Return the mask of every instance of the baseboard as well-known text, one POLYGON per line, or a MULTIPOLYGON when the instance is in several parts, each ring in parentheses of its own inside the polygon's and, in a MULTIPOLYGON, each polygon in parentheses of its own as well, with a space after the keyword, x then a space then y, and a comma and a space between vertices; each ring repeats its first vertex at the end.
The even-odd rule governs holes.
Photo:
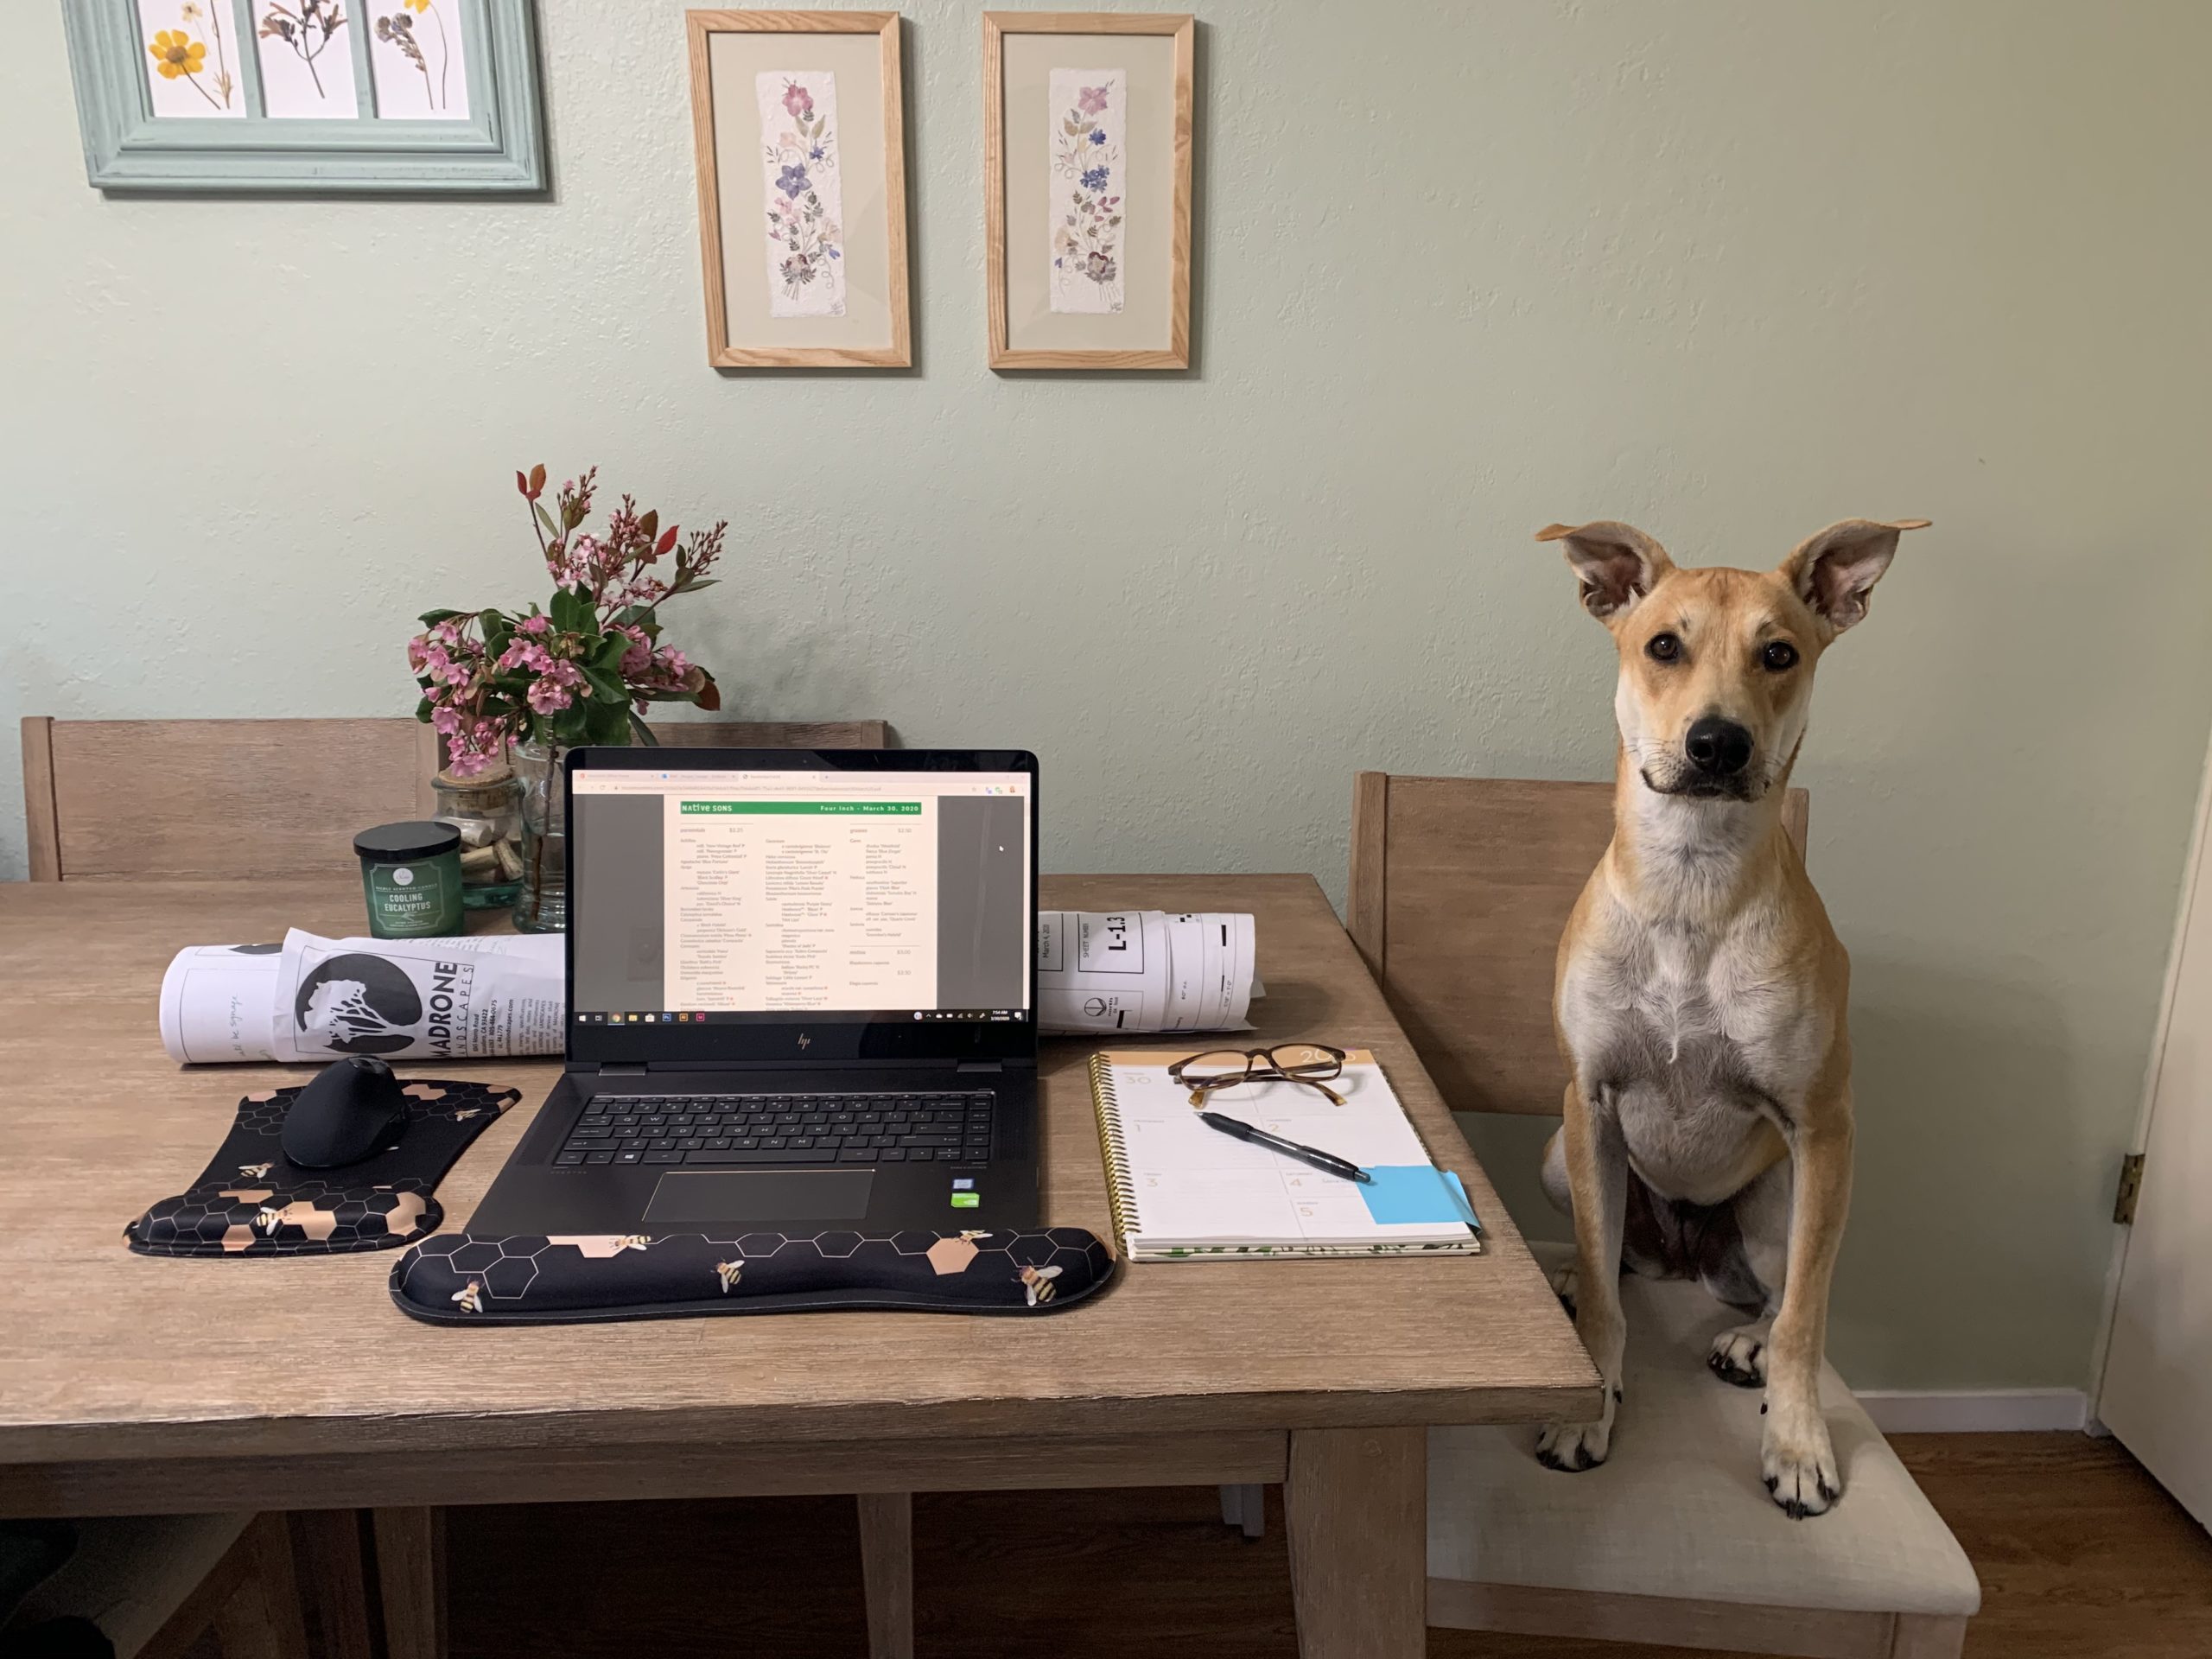
POLYGON ((2085 1391, 2069 1388, 1974 1390, 1855 1390, 1854 1396, 1885 1433, 2083 1431, 2088 1424, 2088 1400, 2085 1391))

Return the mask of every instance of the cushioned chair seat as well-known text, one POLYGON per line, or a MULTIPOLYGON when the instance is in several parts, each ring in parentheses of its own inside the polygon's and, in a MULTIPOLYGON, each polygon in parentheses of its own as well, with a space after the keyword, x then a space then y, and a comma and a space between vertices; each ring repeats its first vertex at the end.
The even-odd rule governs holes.
POLYGON ((29 1592, 11 1622, 18 1627, 72 1614, 89 1619, 111 1640, 118 1659, 129 1659, 149 1642, 229 1552, 254 1518, 250 1512, 188 1516, 122 1517, 81 1521, 76 1553, 56 1573, 29 1592))
MULTIPOLYGON (((1534 1460, 1532 1429, 1458 1428, 1433 1431, 1429 1449, 1427 1568, 1431 1580, 1841 1611, 1971 1615, 1980 1607, 1980 1586, 1971 1565, 1947 1527, 1833 1370, 1823 1372, 1822 1397, 1847 1491, 1825 1516, 1794 1522, 1772 1503, 1760 1482, 1761 1391, 1724 1384, 1705 1365, 1711 1338, 1745 1317, 1715 1302, 1697 1283, 1627 1276, 1622 1286, 1629 1330, 1624 1395, 1608 1462, 1582 1473, 1554 1472, 1534 1460)), ((1547 1268, 1572 1254, 1563 1248, 1536 1246, 1547 1268)))

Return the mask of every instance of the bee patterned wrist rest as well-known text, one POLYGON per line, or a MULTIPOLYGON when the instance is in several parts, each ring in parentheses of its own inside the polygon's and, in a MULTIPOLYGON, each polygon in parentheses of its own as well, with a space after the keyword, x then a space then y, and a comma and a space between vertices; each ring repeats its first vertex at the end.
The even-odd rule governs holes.
POLYGON ((1104 1243, 1085 1230, 1058 1229, 863 1236, 849 1230, 799 1236, 760 1230, 719 1241, 695 1234, 480 1237, 461 1233, 425 1238, 394 1264, 389 1285, 393 1300, 409 1316, 436 1324, 548 1324, 717 1314, 853 1309, 1031 1315, 1060 1311, 1100 1290, 1110 1279, 1115 1260, 1104 1243))
POLYGON ((433 1233, 444 1217, 434 1189, 474 1138, 521 1098, 518 1090, 464 1082, 412 1080, 404 1085, 408 1125, 395 1146, 355 1164, 331 1169, 302 1169, 285 1160, 281 1141, 283 1125, 301 1086, 256 1093, 241 1099, 230 1134, 206 1170, 184 1193, 156 1202, 124 1230, 130 1249, 146 1255, 189 1256, 320 1255, 397 1248, 433 1233))

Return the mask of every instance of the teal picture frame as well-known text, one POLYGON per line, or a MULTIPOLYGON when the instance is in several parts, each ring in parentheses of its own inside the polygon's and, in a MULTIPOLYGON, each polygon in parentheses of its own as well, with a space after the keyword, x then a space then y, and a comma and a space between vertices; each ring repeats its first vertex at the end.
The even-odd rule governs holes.
POLYGON ((64 0, 64 13, 89 183, 108 194, 531 194, 550 187, 536 39, 535 0, 456 0, 469 110, 466 119, 378 118, 370 59, 368 12, 378 3, 395 10, 398 0, 345 0, 359 115, 353 119, 274 118, 264 116, 253 18, 257 0, 201 0, 234 22, 244 119, 188 119, 155 117, 136 0, 64 0))

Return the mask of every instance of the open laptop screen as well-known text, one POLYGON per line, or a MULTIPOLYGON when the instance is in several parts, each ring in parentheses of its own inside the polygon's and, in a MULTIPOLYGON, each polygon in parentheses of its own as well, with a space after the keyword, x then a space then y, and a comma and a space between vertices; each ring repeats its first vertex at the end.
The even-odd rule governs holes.
POLYGON ((572 1027, 969 1022, 1024 1025, 1029 1020, 1033 923, 1033 773, 1025 771, 892 770, 903 756, 883 754, 870 770, 796 766, 715 768, 689 764, 679 750, 656 770, 648 755, 632 751, 620 768, 577 767, 570 778, 572 1027))

